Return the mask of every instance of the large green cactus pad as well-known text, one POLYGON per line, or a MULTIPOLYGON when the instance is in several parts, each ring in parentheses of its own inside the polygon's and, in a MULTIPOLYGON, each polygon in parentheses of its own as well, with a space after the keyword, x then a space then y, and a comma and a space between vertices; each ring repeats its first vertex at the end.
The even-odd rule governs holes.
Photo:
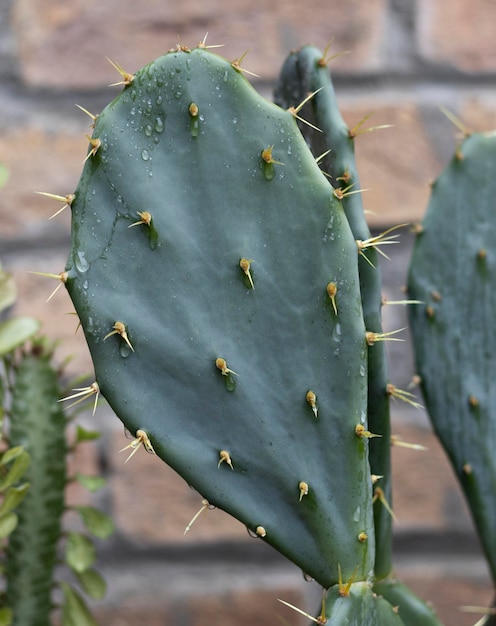
POLYGON ((209 502, 231 513, 327 587, 337 582, 338 563, 345 575, 365 579, 373 564, 373 533, 367 439, 356 435, 355 426, 366 422, 366 346, 359 291, 356 246, 341 206, 298 131, 293 115, 264 100, 253 90, 236 65, 200 48, 172 51, 141 70, 97 119, 88 158, 72 204, 72 246, 67 265, 67 286, 81 320, 91 352, 100 389, 129 431, 144 430, 157 454, 181 474, 209 502), (332 299, 327 291, 329 282, 338 289, 332 299))
POLYGON ((411 298, 423 301, 425 305, 411 307, 410 316, 416 355, 417 370, 421 378, 426 405, 436 431, 448 454, 468 500, 493 576, 496 581, 496 457, 494 452, 496 439, 496 386, 494 382, 496 367, 496 335, 493 330, 496 307, 496 256, 494 245, 496 230, 494 199, 496 195, 496 135, 492 133, 478 134, 465 138, 450 163, 433 185, 431 199, 415 245, 409 276, 409 293, 411 298))

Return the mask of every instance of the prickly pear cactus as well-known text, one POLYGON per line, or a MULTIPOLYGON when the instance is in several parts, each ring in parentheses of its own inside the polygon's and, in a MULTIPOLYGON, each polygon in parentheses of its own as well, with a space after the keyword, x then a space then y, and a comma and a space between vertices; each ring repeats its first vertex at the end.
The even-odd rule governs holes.
POLYGON ((337 582, 339 565, 345 577, 366 580, 375 559, 366 415, 366 344, 359 289, 356 245, 339 200, 314 161, 291 113, 266 101, 252 89, 237 62, 230 63, 202 47, 175 49, 131 76, 124 73, 124 91, 97 117, 83 174, 71 202, 72 242, 64 279, 81 321, 95 366, 97 385, 123 423, 138 439, 180 473, 208 502, 229 512, 327 588, 337 582))
POLYGON ((493 325, 496 308, 496 260, 493 243, 496 235, 496 221, 494 217, 494 197, 496 193, 496 133, 475 133, 465 138, 449 164, 432 186, 432 194, 426 214, 418 233, 409 273, 409 295, 426 303, 409 311, 418 371, 427 408, 436 432, 447 452, 468 501, 493 578, 496 582, 496 459, 494 453, 494 443, 496 439, 496 389, 494 383, 496 343, 493 325))
POLYGON ((372 474, 381 477, 374 488, 374 522, 376 541, 376 552, 374 566, 375 592, 383 596, 394 606, 399 606, 399 613, 406 626, 441 626, 434 611, 420 600, 405 586, 394 580, 392 559, 391 466, 391 454, 390 395, 397 393, 390 382, 384 342, 372 340, 382 334, 382 284, 379 263, 378 247, 388 240, 388 235, 372 237, 365 218, 355 157, 355 140, 358 130, 349 129, 342 117, 328 66, 327 54, 311 46, 306 46, 289 54, 280 73, 275 95, 276 102, 287 107, 302 101, 313 93, 301 114, 306 121, 300 123, 300 127, 321 167, 337 187, 337 193, 342 196, 343 207, 357 244, 361 296, 365 326, 370 333, 367 352, 368 368, 368 398, 367 417, 370 430, 380 436, 371 441, 369 458, 372 474))

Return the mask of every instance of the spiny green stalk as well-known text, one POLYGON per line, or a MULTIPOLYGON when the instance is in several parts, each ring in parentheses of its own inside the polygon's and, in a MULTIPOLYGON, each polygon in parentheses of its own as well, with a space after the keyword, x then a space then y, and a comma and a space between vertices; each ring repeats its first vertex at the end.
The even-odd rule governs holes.
POLYGON ((23 355, 16 367, 10 414, 10 444, 23 446, 30 454, 31 464, 25 475, 31 486, 29 493, 18 510, 19 523, 10 537, 7 552, 7 604, 14 612, 13 626, 49 626, 51 622, 50 616, 53 607, 52 594, 52 576, 57 558, 57 546, 61 531, 61 518, 64 508, 64 490, 66 481, 65 458, 66 451, 65 434, 65 416, 57 401, 60 394, 57 375, 50 363, 50 354, 43 353, 43 348, 35 346, 31 352, 23 355))

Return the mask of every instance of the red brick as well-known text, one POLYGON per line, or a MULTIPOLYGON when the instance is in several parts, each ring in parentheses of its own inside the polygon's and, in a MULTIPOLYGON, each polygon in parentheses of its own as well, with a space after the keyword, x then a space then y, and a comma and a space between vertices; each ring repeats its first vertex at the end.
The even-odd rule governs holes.
POLYGON ((494 25, 496 21, 496 4, 491 0, 473 0, 469 3, 465 0, 418 0, 418 48, 422 57, 431 62, 469 72, 494 72, 494 59, 496 52, 496 39, 494 35, 494 25))
POLYGON ((228 6, 218 0, 194 0, 184 3, 162 3, 158 9, 155 0, 143 0, 138 3, 110 0, 104 3, 99 0, 73 0, 70 4, 57 0, 44 0, 42 5, 36 0, 14 0, 13 23, 17 38, 22 76, 29 85, 69 88, 93 87, 115 82, 116 74, 105 60, 106 56, 114 59, 129 71, 134 71, 178 43, 194 47, 209 31, 209 42, 226 44, 223 54, 233 59, 250 50, 245 66, 269 80, 278 73, 280 64, 291 48, 308 43, 325 47, 332 36, 336 34, 335 51, 352 50, 353 54, 348 55, 339 62, 342 68, 360 70, 377 67, 385 23, 386 0, 372 0, 365 4, 359 0, 349 0, 345 6, 318 0, 312 4, 312 9, 297 0, 288 0, 283 3, 255 4, 249 0, 238 0, 228 6))
POLYGON ((453 471, 439 442, 430 429, 405 423, 399 420, 393 420, 392 427, 393 435, 399 436, 403 442, 423 445, 428 450, 420 451, 397 446, 392 447, 393 487, 393 507, 398 520, 395 530, 399 532, 409 530, 442 531, 461 527, 473 532, 473 526, 468 509, 453 471))
POLYGON ((57 341, 56 358, 59 363, 66 359, 70 359, 64 370, 67 377, 80 376, 92 377, 93 368, 84 336, 81 330, 77 330, 78 326, 78 319, 74 314, 74 308, 63 285, 47 303, 47 299, 60 281, 30 273, 34 271, 57 273, 63 271, 67 255, 63 253, 53 253, 49 251, 41 253, 20 255, 13 265, 5 264, 5 268, 12 272, 18 288, 18 299, 14 310, 14 314, 34 316, 42 322, 42 332, 53 341, 57 341))
POLYGON ((420 220, 425 211, 430 193, 429 183, 437 176, 442 166, 437 157, 419 110, 415 105, 402 103, 394 106, 386 102, 352 105, 343 102, 341 106, 343 115, 351 129, 368 114, 374 112, 373 116, 363 125, 363 129, 391 123, 391 128, 380 129, 360 135, 356 138, 355 147, 361 187, 369 190, 363 193, 364 208, 367 212, 367 220, 371 226, 380 227, 420 220))
POLYGON ((281 589, 271 588, 267 590, 250 590, 216 596, 201 597, 192 598, 189 603, 191 626, 242 626, 272 626, 277 623, 282 623, 288 626, 299 626, 307 622, 303 617, 294 611, 278 602, 276 598, 281 598, 295 606, 308 609, 308 607, 303 607, 302 596, 291 589, 281 589))
POLYGON ((2 238, 27 237, 62 236, 68 233, 70 219, 69 210, 48 222, 48 218, 63 206, 57 201, 41 197, 35 191, 42 191, 64 196, 73 192, 80 174, 87 147, 87 142, 82 131, 73 133, 63 129, 53 129, 49 132, 34 126, 24 127, 0 131, 0 161, 9 169, 9 180, 0 193, 0 232, 2 238))

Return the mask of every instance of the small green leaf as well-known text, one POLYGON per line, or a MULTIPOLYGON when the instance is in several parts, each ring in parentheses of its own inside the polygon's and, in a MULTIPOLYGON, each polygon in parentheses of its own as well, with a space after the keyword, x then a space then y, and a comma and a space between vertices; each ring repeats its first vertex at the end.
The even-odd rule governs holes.
POLYGON ((9 171, 7 167, 4 164, 0 163, 0 190, 6 184, 9 177, 9 171))
POLYGON ((66 562, 72 570, 79 574, 89 569, 94 562, 96 557, 95 547, 89 538, 79 533, 71 532, 68 535, 65 551, 65 556, 66 562))
POLYGON ((92 492, 96 492, 102 488, 106 485, 107 481, 106 479, 100 476, 90 476, 84 475, 80 473, 76 473, 75 477, 78 482, 87 489, 92 492))
POLYGON ((5 515, 0 516, 0 539, 3 539, 11 534, 15 529, 18 522, 18 518, 15 512, 10 512, 5 515))
POLYGON ((11 274, 3 270, 0 263, 0 312, 6 309, 14 303, 17 297, 17 290, 13 278, 11 274))
POLYGON ((0 460, 0 465, 6 465, 13 460, 20 456, 24 450, 24 446, 16 446, 10 448, 3 453, 0 460))
POLYGON ((25 474, 30 464, 30 455, 25 451, 21 449, 21 453, 16 457, 12 465, 9 469, 7 474, 0 483, 0 492, 2 492, 19 481, 25 474))
POLYGON ((106 582, 102 575, 97 571, 93 569, 89 569, 84 572, 76 575, 86 593, 92 598, 98 600, 102 599, 105 595, 107 587, 106 582))
POLYGON ((76 507, 80 514, 84 524, 90 533, 94 536, 101 539, 105 539, 113 533, 114 529, 114 525, 112 520, 109 516, 95 508, 90 506, 80 506, 76 507))
POLYGON ((13 612, 11 608, 7 607, 4 607, 0 608, 0 626, 11 626, 13 619, 13 612))
POLYGON ((87 441, 94 440, 99 438, 101 434, 99 431, 91 431, 86 429, 79 425, 78 424, 76 435, 76 445, 82 442, 87 441))
POLYGON ((40 322, 34 318, 26 316, 20 316, 8 320, 0 324, 0 356, 4 356, 22 344, 38 332, 40 326, 40 322))
POLYGON ((63 592, 64 598, 62 609, 62 626, 98 626, 90 612, 84 600, 78 592, 66 583, 61 583, 61 587, 63 592))
POLYGON ((25 497, 30 487, 30 483, 24 483, 16 487, 10 487, 6 492, 3 500, 0 506, 0 516, 4 516, 8 513, 16 508, 22 501, 25 497))

